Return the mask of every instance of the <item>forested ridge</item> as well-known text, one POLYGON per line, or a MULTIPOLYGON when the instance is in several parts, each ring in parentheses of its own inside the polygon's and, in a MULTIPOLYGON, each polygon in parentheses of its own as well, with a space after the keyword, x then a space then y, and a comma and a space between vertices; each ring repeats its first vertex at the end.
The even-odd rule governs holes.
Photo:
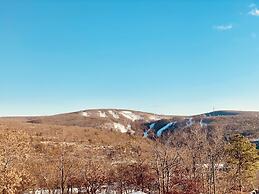
POLYGON ((103 192, 129 193, 135 191, 142 191, 146 193, 177 194, 196 194, 200 193, 219 194, 240 193, 250 191, 257 187, 256 177, 258 154, 254 144, 240 134, 225 135, 220 128, 208 129, 209 128, 190 127, 183 131, 176 131, 170 138, 149 140, 149 139, 129 134, 123 134, 98 130, 55 126, 43 126, 28 124, 22 125, 2 123, 0 133, 0 155, 1 159, 0 190, 2 194, 31 193, 43 192, 56 193, 84 193, 93 194, 103 192))

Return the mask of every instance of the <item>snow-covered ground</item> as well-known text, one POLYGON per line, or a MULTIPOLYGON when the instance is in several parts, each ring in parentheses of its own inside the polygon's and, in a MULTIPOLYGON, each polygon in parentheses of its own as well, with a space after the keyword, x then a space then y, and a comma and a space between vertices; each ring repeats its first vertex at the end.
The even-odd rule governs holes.
POLYGON ((150 125, 148 130, 144 132, 144 137, 148 137, 148 133, 153 129, 154 129, 154 128, 156 124, 157 123, 154 123, 150 124, 150 125))
POLYGON ((171 122, 169 123, 157 131, 157 136, 160 137, 164 131, 168 129, 170 127, 176 125, 177 122, 171 122))
MULTIPOLYGON (((39 189, 35 190, 33 193, 33 191, 24 193, 25 194, 52 194, 52 192, 46 189, 39 189)), ((73 188, 72 191, 72 193, 78 193, 79 190, 77 188, 73 188)), ((53 192, 56 194, 60 194, 61 192, 61 190, 59 189, 57 189, 53 192)), ((69 189, 69 192, 71 192, 71 189, 69 189)))
POLYGON ((123 125, 119 123, 114 123, 114 128, 118 131, 122 133, 127 133, 128 131, 132 131, 131 126, 132 125, 129 125, 126 127, 123 125))
POLYGON ((101 118, 105 118, 106 117, 106 113, 104 112, 98 111, 101 118))
POLYGON ((110 114, 114 117, 112 118, 119 119, 120 118, 118 114, 111 110, 108 111, 109 113, 110 114))
MULTIPOLYGON (((224 164, 218 163, 220 164, 216 164, 213 166, 217 169, 224 169, 225 168, 225 164, 224 164)), ((208 164, 203 164, 204 169, 205 168, 209 168, 211 166, 208 164)))
POLYGON ((161 117, 156 115, 150 115, 149 118, 151 120, 156 121, 161 119, 161 117))
MULTIPOLYGON (((39 190, 35 190, 33 193, 33 191, 29 192, 25 192, 24 194, 53 194, 51 190, 49 193, 49 190, 43 189, 37 189, 39 190)), ((112 194, 116 194, 117 192, 113 190, 109 190, 108 192, 106 191, 101 191, 97 193, 102 194, 108 194, 106 193, 112 194)), ((132 192, 126 191, 128 192, 123 193, 126 194, 126 193, 130 194, 145 194, 145 193, 140 191, 132 192)), ((75 187, 72 191, 72 193, 76 193, 75 194, 79 192, 80 191, 76 188, 75 187)), ((59 194, 61 193, 60 189, 56 189, 54 192, 55 194, 59 194)), ((81 192, 86 192, 83 190, 81 190, 81 192)), ((71 192, 71 190, 68 191, 71 192)))
POLYGON ((121 111, 120 114, 126 118, 132 121, 140 120, 143 118, 141 116, 137 115, 130 111, 121 111))
POLYGON ((89 115, 89 113, 87 112, 82 112, 81 115, 85 117, 88 117, 89 115))
POLYGON ((201 118, 200 123, 201 128, 206 127, 208 124, 203 121, 203 118, 202 120, 201 118))
POLYGON ((151 124, 150 125, 150 129, 154 129, 154 128, 156 124, 157 123, 153 123, 151 124))
POLYGON ((187 127, 191 127, 194 123, 193 118, 189 118, 189 119, 186 123, 187 127))

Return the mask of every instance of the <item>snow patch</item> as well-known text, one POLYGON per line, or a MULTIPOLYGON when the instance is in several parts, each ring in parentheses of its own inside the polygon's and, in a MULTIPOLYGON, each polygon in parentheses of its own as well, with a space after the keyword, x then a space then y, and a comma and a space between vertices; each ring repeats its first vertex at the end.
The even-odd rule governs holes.
POLYGON ((89 113, 87 112, 82 112, 81 115, 85 117, 89 117, 89 113))
POLYGON ((119 119, 119 115, 113 111, 111 110, 108 111, 109 113, 110 114, 116 119, 119 119))
MULTIPOLYGON (((49 194, 53 193, 51 192, 47 189, 36 189, 38 190, 26 192, 25 194, 49 194)), ((73 193, 78 193, 79 189, 77 188, 75 188, 71 189, 70 187, 69 192, 70 194, 70 192, 73 193)), ((60 189, 56 189, 52 192, 55 193, 61 193, 60 189)))
MULTIPOLYGON (((216 163, 218 164, 214 164, 214 167, 217 169, 224 169, 225 168, 225 164, 221 163, 216 163)), ((203 167, 206 168, 210 168, 211 165, 207 164, 203 164, 203 167)))
POLYGON ((164 131, 168 129, 169 127, 174 126, 178 123, 176 122, 171 122, 167 124, 163 127, 157 131, 157 136, 160 137, 164 131))
POLYGON ((143 118, 140 116, 135 114, 130 111, 121 111, 120 114, 124 116, 126 118, 131 120, 132 121, 140 120, 143 118))
POLYGON ((206 125, 208 124, 204 122, 202 118, 200 121, 200 124, 201 128, 208 126, 206 125))
POLYGON ((154 129, 156 123, 152 123, 152 125, 151 123, 148 130, 144 132, 144 137, 148 137, 148 133, 153 129, 154 129))
POLYGON ((156 123, 152 123, 151 125, 150 123, 150 129, 153 129, 155 127, 156 123))
POLYGON ((157 120, 161 120, 161 117, 156 115, 150 115, 149 118, 151 120, 155 120, 153 121, 157 120))
POLYGON ((118 131, 122 133, 126 133, 129 132, 133 133, 135 132, 131 129, 131 125, 127 125, 127 127, 126 127, 123 125, 119 123, 114 123, 114 128, 118 131))
POLYGON ((193 118, 189 118, 189 119, 186 123, 187 127, 191 127, 195 122, 194 123, 193 118))
POLYGON ((99 116, 102 118, 105 118, 106 117, 106 113, 105 112, 97 111, 99 112, 99 116))

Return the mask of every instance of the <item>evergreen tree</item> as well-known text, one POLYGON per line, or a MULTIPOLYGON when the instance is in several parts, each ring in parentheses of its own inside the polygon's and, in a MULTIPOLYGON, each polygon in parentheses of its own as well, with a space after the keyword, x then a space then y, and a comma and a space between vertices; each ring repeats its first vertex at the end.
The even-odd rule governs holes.
POLYGON ((258 154, 256 148, 256 146, 251 143, 248 139, 241 135, 234 135, 234 136, 230 138, 229 143, 226 147, 227 161, 228 166, 231 171, 232 169, 233 175, 233 179, 238 185, 238 190, 239 190, 241 194, 243 189, 244 183, 244 181, 248 182, 252 180, 255 178, 255 174, 258 167, 257 164, 259 157, 258 159, 258 154))

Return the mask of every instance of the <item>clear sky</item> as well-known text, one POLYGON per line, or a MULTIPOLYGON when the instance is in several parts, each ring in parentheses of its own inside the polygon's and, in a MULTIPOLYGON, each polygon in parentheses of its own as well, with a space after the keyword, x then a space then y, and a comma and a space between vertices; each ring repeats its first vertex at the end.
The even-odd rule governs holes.
POLYGON ((134 109, 151 112, 171 114, 192 114, 211 111, 214 105, 216 109, 259 110, 259 0, 122 0, 35 0, 0 0, 0 115, 43 115, 73 111, 90 108, 121 108, 134 109))

